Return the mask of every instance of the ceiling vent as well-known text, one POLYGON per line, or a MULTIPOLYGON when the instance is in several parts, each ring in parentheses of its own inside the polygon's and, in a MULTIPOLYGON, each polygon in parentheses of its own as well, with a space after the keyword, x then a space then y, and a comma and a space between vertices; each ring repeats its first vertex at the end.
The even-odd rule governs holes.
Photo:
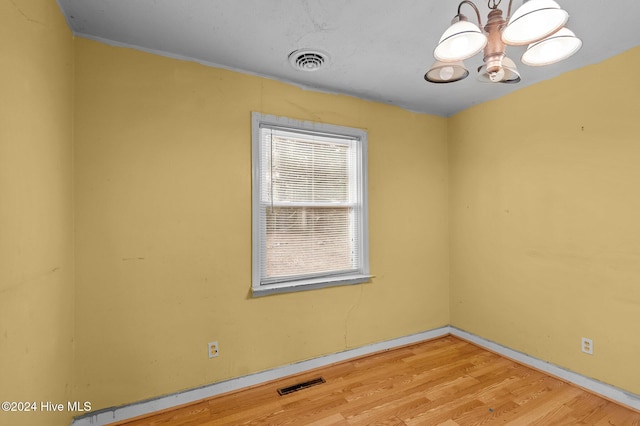
POLYGON ((301 71, 305 71, 309 72, 318 70, 328 62, 328 55, 325 53, 317 50, 305 49, 300 49, 290 53, 288 57, 290 62, 294 69, 301 71))

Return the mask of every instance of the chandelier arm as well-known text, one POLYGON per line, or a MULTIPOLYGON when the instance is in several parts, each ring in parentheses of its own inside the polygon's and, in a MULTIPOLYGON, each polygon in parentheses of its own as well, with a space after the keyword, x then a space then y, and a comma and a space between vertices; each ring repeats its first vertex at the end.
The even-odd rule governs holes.
POLYGON ((506 19, 507 23, 509 21, 511 17, 512 5, 513 0, 510 0, 509 2, 507 14, 506 19))
POLYGON ((475 10, 479 26, 481 29, 483 26, 481 20, 480 13, 477 7, 472 1, 468 0, 464 0, 459 4, 458 9, 458 16, 461 15, 461 8, 463 4, 467 4, 469 5, 475 10))

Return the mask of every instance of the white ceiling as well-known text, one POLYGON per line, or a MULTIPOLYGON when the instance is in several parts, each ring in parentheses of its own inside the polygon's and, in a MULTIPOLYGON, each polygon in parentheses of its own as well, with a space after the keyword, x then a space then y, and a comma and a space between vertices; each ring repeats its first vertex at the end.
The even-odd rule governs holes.
MULTIPOLYGON (((571 70, 604 60, 640 44, 640 0, 556 0, 570 15, 568 25, 584 43, 582 49, 567 61, 544 67, 528 67, 519 61, 524 47, 507 47, 507 55, 516 61, 522 80, 518 85, 478 83, 475 70, 482 64, 481 54, 465 62, 471 73, 468 78, 458 83, 439 85, 426 82, 422 77, 433 62, 433 49, 457 11, 457 0, 104 0, 58 0, 71 29, 76 35, 214 66, 267 77, 322 91, 341 93, 400 106, 409 110, 445 116, 571 70), (295 71, 287 59, 290 52, 302 48, 320 49, 331 56, 327 67, 314 72, 295 71)), ((476 1, 481 13, 484 26, 488 9, 486 1, 476 1)), ((473 21, 474 11, 467 5, 461 10, 473 21)), ((508 0, 502 0, 500 7, 506 13, 508 0)), ((522 0, 513 0, 513 10, 522 4, 522 0)), ((620 74, 609 78, 627 78, 623 69, 620 74)))

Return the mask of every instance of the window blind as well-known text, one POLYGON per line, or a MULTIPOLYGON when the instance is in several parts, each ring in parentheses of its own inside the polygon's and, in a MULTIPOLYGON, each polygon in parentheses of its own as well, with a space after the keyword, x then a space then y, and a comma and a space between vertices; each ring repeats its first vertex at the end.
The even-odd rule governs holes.
POLYGON ((362 196, 359 183, 358 140, 340 135, 333 136, 308 132, 293 132, 263 125, 260 129, 260 159, 262 171, 260 189, 260 231, 264 245, 261 255, 260 283, 265 284, 344 273, 352 273, 360 268, 360 213, 362 196))

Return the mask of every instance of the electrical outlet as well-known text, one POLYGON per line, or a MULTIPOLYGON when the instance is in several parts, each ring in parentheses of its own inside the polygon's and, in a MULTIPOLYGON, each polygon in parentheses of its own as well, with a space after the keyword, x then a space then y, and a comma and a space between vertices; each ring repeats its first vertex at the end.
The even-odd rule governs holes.
POLYGON ((592 339, 582 337, 582 341, 581 346, 582 352, 588 354, 593 355, 593 343, 592 339))
POLYGON ((212 342, 209 342, 208 345, 208 354, 209 358, 213 358, 218 356, 219 354, 218 342, 216 341, 212 342))

